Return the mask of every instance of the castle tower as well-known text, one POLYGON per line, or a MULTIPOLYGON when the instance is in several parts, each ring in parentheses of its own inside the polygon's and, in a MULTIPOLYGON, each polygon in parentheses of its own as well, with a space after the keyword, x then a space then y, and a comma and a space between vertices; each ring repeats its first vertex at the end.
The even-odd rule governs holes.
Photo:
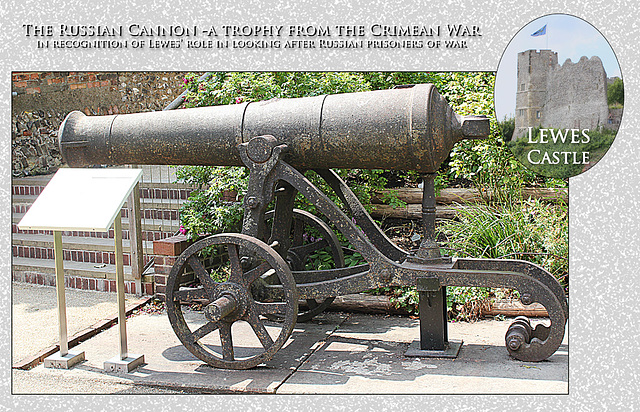
POLYGON ((517 85, 516 100, 515 123, 515 131, 514 136, 518 137, 524 134, 529 126, 536 127, 542 125, 544 118, 544 105, 547 100, 547 87, 549 76, 552 71, 558 63, 558 57, 557 53, 550 50, 528 50, 517 54, 517 85))

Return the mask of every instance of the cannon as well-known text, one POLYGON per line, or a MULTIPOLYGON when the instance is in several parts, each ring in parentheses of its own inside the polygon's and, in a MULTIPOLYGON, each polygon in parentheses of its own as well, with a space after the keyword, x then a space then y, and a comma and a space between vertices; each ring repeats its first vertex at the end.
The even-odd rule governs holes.
POLYGON ((401 86, 390 90, 321 96, 159 112, 92 117, 72 111, 60 127, 59 142, 62 155, 69 166, 136 164, 185 164, 247 167, 250 173, 247 191, 243 200, 244 214, 241 233, 214 234, 197 240, 178 257, 168 276, 166 287, 167 314, 177 336, 190 352, 213 367, 247 370, 269 360, 288 340, 296 323, 310 318, 324 310, 336 296, 387 286, 416 286, 428 304, 421 304, 421 351, 447 351, 446 286, 469 286, 517 289, 524 304, 540 302, 549 314, 550 324, 531 325, 528 319, 518 318, 506 332, 506 346, 510 356, 523 361, 542 361, 554 353, 562 342, 569 309, 563 288, 551 274, 535 264, 519 260, 456 258, 443 256, 436 240, 434 178, 437 170, 458 140, 486 138, 489 134, 489 119, 483 116, 459 116, 431 84, 401 86), (371 218, 352 191, 332 168, 416 170, 423 175, 423 239, 417 251, 408 252, 394 244, 371 218), (347 268, 338 231, 367 262, 347 268), (313 169, 341 201, 344 211, 303 174, 313 169), (324 249, 332 261, 330 268, 309 268, 309 256, 324 249), (294 208, 294 198, 299 193, 315 206, 323 218, 294 208), (199 316, 184 309, 182 303, 195 300, 206 303, 199 316), (240 345, 234 338, 240 328, 246 328, 255 341, 240 345), (307 309, 299 313, 299 302, 306 302, 307 309))

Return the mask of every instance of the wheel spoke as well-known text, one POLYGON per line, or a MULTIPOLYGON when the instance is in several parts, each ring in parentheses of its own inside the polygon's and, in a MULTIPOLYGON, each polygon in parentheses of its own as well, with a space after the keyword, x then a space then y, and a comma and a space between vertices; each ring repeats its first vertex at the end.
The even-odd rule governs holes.
POLYGON ((267 303, 259 302, 255 302, 255 305, 257 313, 263 315, 269 314, 272 315, 284 315, 286 312, 286 303, 282 302, 267 303))
POLYGON ((194 271, 203 286, 208 289, 210 293, 216 289, 217 283, 213 280, 208 272, 200 260, 194 255, 191 255, 187 260, 188 263, 194 271))
POLYGON ((214 331, 220 327, 220 323, 218 322, 208 322, 202 326, 194 331, 191 335, 193 339, 194 342, 196 342, 200 339, 214 331))
POLYGON ((187 302, 193 300, 205 300, 209 299, 209 296, 204 288, 187 288, 183 287, 173 293, 174 298, 172 299, 176 302, 180 301, 187 302))
POLYGON ((263 323, 259 318, 254 307, 249 310, 248 323, 250 324, 261 343, 264 349, 270 348, 274 343, 266 328, 263 323))
POLYGON ((209 236, 196 242, 184 251, 171 270, 166 282, 167 290, 167 312, 172 328, 187 350, 199 359, 214 367, 233 369, 248 369, 270 360, 288 339, 293 330, 297 313, 298 296, 295 281, 284 259, 257 239, 246 235, 229 233, 209 236), (266 283, 283 284, 283 296, 274 302, 255 303, 254 296, 258 295, 266 283), (216 302, 216 307, 196 318, 185 312, 183 301, 216 302), (255 254, 251 270, 244 270, 240 260, 246 247, 255 254), (233 323, 241 320, 248 322, 252 331, 246 336, 238 335, 238 331, 233 331, 233 323), (269 313, 280 318, 279 330, 267 325, 265 317, 269 313), (245 356, 237 351, 246 346, 253 348, 245 356), (205 258, 215 246, 215 256, 205 258), (228 302, 232 297, 234 302, 228 302))
POLYGON ((222 348, 223 359, 227 361, 234 361, 234 357, 233 342, 232 338, 231 329, 232 323, 226 322, 222 322, 219 333, 220 333, 220 337, 222 348))
POLYGON ((255 268, 245 273, 244 276, 246 283, 247 286, 254 282, 254 281, 260 277, 265 274, 270 267, 266 262, 264 262, 255 268))
POLYGON ((227 247, 228 255, 230 263, 230 275, 229 280, 236 283, 240 282, 242 278, 243 272, 239 259, 238 254, 238 247, 234 244, 228 244, 227 247))

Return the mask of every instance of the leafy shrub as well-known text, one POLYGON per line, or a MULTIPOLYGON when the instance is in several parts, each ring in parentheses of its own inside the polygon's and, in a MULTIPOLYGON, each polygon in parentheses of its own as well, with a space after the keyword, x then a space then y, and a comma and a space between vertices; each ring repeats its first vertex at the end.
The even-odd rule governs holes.
POLYGON ((614 82, 609 85, 607 89, 607 100, 609 105, 613 105, 617 104, 623 107, 624 103, 624 87, 622 79, 618 78, 614 80, 614 82))
POLYGON ((506 118, 501 122, 499 123, 499 127, 501 131, 502 142, 509 142, 512 138, 515 131, 515 117, 506 118))

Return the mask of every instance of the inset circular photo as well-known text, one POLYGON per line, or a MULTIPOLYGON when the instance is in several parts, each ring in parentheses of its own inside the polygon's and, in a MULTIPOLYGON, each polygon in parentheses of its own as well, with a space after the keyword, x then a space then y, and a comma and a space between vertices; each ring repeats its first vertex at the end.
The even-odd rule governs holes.
POLYGON ((543 176, 559 178, 568 178, 584 172, 595 165, 605 154, 613 142, 620 125, 624 103, 624 88, 620 67, 611 46, 599 31, 587 22, 574 16, 563 14, 553 14, 538 18, 525 26, 515 35, 504 52, 498 67, 495 85, 495 110, 506 143, 515 156, 528 168, 543 176))

